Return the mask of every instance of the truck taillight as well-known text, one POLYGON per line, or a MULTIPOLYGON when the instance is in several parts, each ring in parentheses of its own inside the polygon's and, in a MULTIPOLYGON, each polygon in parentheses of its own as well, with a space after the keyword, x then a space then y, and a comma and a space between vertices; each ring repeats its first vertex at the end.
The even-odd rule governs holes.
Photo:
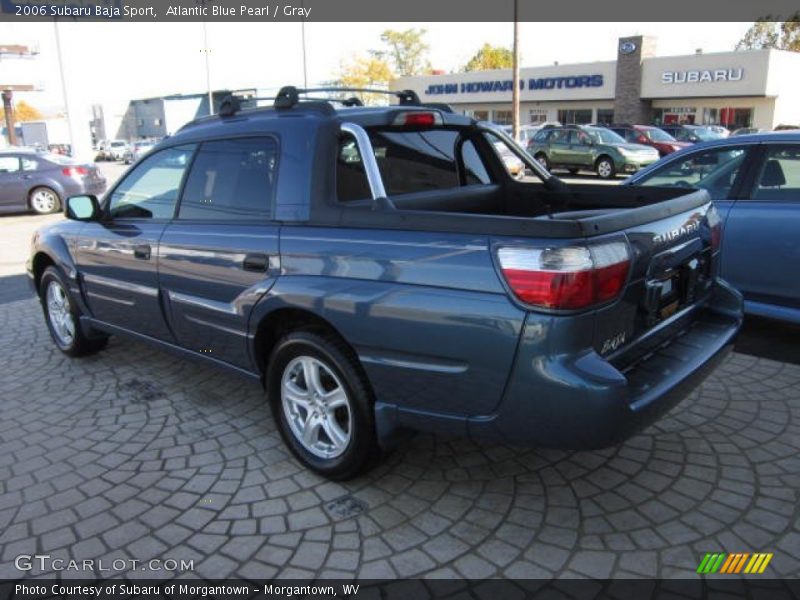
POLYGON ((630 264, 630 255, 627 244, 621 241, 593 245, 546 248, 535 248, 519 246, 501 247, 496 254, 504 278, 515 295, 524 303, 543 308, 576 310, 607 302, 618 297, 623 290, 627 281, 630 264))
POLYGON ((81 166, 73 167, 62 168, 62 173, 66 176, 77 178, 87 175, 89 171, 87 168, 81 166))
POLYGON ((717 208, 711 207, 707 214, 707 218, 710 229, 710 241, 712 252, 715 252, 720 249, 722 237, 722 222, 716 209, 717 208))

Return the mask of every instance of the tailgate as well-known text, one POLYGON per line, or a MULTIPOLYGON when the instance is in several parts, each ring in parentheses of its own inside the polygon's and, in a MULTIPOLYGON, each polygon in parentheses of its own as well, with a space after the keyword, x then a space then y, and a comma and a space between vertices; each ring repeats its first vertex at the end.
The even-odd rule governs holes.
POLYGON ((623 369, 665 344, 690 326, 697 311, 709 297, 717 270, 719 221, 712 204, 708 202, 704 205, 645 224, 633 226, 624 230, 630 246, 632 257, 629 282, 619 301, 607 307, 599 309, 595 320, 594 347, 599 354, 610 358, 615 365, 623 369))

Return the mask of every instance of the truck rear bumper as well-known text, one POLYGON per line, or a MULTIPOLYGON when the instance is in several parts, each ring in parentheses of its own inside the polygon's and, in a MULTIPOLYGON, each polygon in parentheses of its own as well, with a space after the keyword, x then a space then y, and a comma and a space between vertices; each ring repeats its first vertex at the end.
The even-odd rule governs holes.
POLYGON ((623 369, 591 349, 578 355, 537 356, 524 334, 504 398, 494 415, 467 419, 469 434, 476 437, 497 439, 505 442, 573 449, 588 449, 605 447, 619 443, 650 424, 685 398, 730 352, 742 320, 742 296, 721 281, 707 307, 697 309, 681 334, 648 353, 641 359, 623 369))

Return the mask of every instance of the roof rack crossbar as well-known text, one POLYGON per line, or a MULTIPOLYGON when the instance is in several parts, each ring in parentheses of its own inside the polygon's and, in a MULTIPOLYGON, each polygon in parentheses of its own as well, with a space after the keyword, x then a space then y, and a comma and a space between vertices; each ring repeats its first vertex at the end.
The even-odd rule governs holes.
MULTIPOLYGON (((379 94, 392 95, 398 98, 401 105, 412 105, 419 106, 421 103, 417 94, 412 90, 389 90, 370 88, 338 87, 302 88, 297 88, 293 86, 284 86, 277 94, 274 104, 275 108, 290 108, 295 105, 300 101, 300 95, 311 93, 374 93, 379 94)), ((353 101, 352 97, 345 102, 346 105, 358 105, 356 104, 346 104, 353 101)), ((338 101, 334 98, 327 98, 328 101, 338 101)))

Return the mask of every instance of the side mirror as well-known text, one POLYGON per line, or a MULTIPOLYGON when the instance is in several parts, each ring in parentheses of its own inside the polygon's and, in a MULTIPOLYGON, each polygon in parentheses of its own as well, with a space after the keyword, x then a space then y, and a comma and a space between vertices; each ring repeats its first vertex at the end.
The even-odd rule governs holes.
POLYGON ((67 219, 82 221, 90 221, 96 219, 100 214, 99 203, 97 197, 93 195, 79 195, 69 197, 66 202, 65 209, 65 215, 67 219))

